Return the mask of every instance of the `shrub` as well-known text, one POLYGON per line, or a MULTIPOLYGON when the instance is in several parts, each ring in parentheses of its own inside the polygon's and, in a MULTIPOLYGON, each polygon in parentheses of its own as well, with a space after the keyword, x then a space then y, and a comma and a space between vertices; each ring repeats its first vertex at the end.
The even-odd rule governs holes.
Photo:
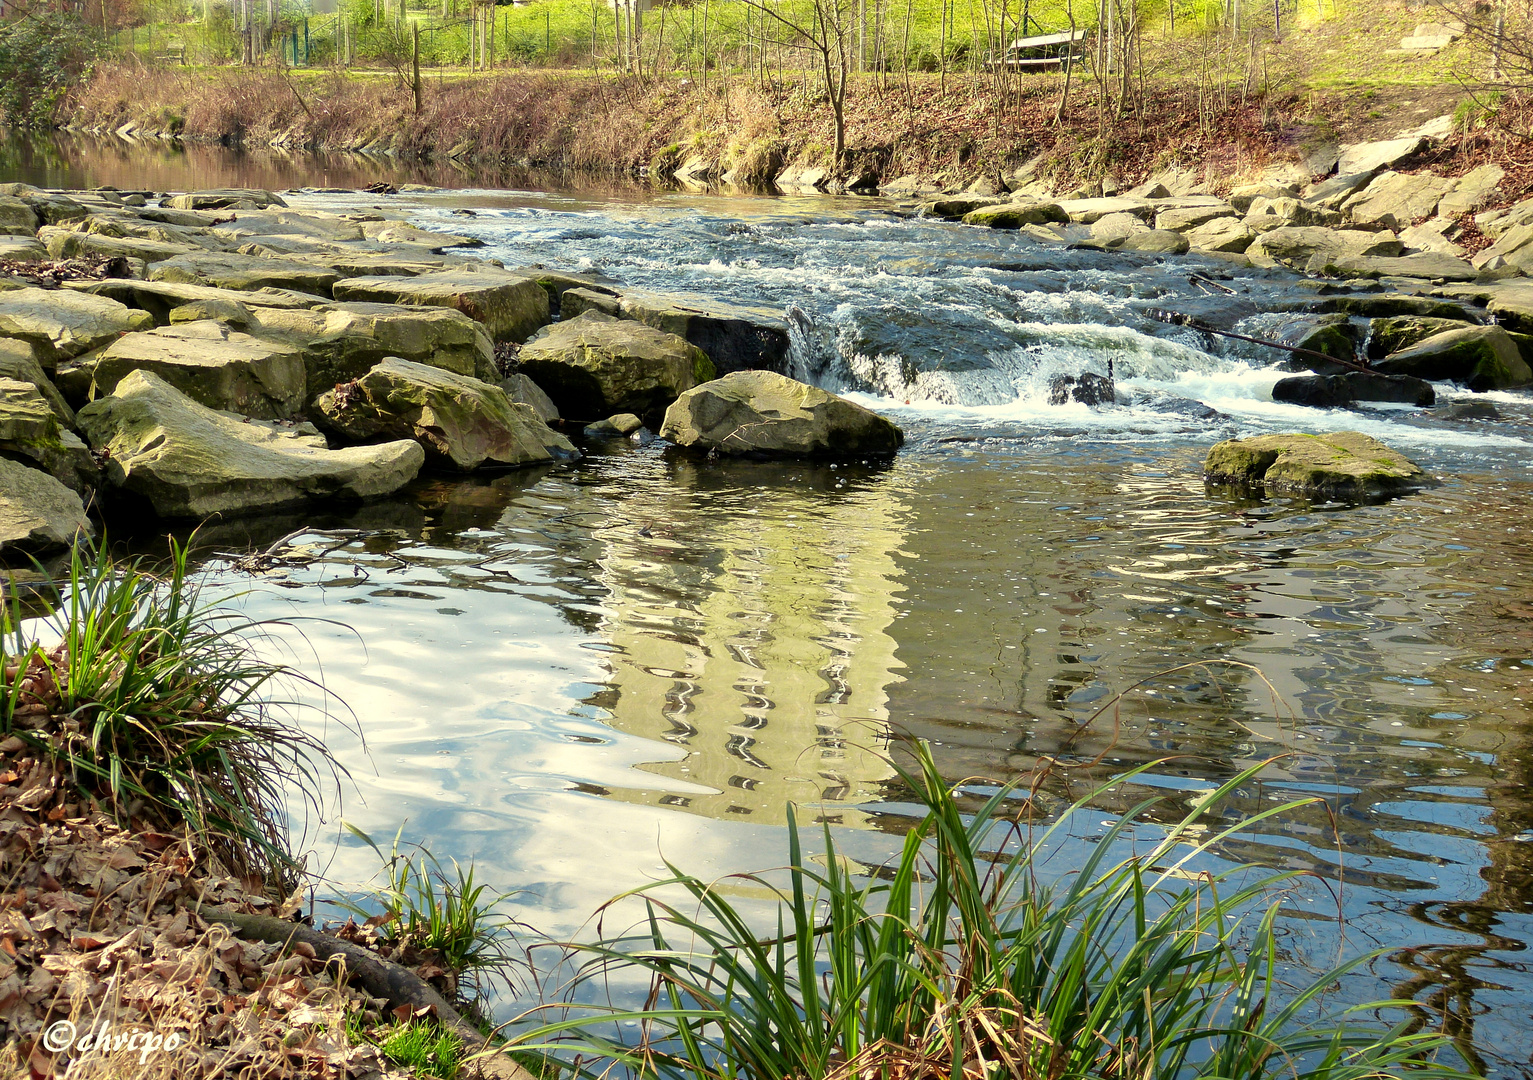
POLYGON ((0 124, 23 128, 46 126, 51 123, 55 109, 64 95, 88 74, 91 62, 99 51, 99 43, 90 29, 78 17, 40 11, 0 25, 0 124))

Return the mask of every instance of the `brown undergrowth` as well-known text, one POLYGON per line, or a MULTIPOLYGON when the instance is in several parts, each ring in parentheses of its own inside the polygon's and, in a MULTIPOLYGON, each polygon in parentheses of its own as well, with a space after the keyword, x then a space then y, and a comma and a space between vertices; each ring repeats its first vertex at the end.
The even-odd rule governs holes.
MULTIPOLYGON (((114 129, 128 122, 154 127, 166 114, 181 118, 183 138, 259 145, 280 138, 293 145, 347 150, 387 136, 398 156, 417 157, 470 151, 476 160, 514 162, 588 171, 633 172, 666 151, 673 160, 699 152, 750 178, 764 178, 785 164, 829 165, 833 139, 829 109, 811 88, 715 78, 705 86, 675 79, 602 78, 555 72, 522 72, 470 78, 427 79, 422 111, 415 115, 410 94, 391 77, 359 78, 328 73, 302 78, 274 70, 220 70, 187 73, 123 65, 106 67, 75 94, 65 118, 83 127, 114 129)), ((1169 85, 1147 96, 1141 111, 1102 120, 1090 80, 1077 79, 1062 123, 1053 123, 1061 88, 1059 76, 1036 76, 999 98, 992 83, 949 74, 945 91, 935 75, 881 84, 872 76, 859 80, 848 97, 848 152, 843 171, 889 178, 910 173, 992 178, 1042 154, 1044 174, 1067 183, 1089 182, 1108 173, 1130 184, 1166 164, 1197 165, 1214 181, 1258 170, 1284 148, 1284 121, 1302 99, 1239 97, 1210 115, 1195 86, 1169 85)))

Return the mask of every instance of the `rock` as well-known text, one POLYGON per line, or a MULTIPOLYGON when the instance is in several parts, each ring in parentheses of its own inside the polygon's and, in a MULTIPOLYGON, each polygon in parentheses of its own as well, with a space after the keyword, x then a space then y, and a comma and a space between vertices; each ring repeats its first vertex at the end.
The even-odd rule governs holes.
POLYGON ((259 333, 291 343, 304 351, 310 399, 339 383, 357 379, 386 357, 395 357, 486 381, 498 381, 493 345, 484 327, 459 311, 445 307, 413 307, 385 304, 344 302, 301 311, 265 309, 254 313, 259 333))
POLYGON ((614 436, 625 437, 644 428, 643 420, 631 413, 621 413, 587 425, 582 433, 588 437, 610 437, 614 436))
POLYGON ((1229 217, 1215 219, 1188 231, 1185 235, 1192 249, 1215 252, 1242 253, 1249 248, 1256 235, 1250 228, 1236 218, 1229 217))
POLYGON ((407 438, 417 440, 425 448, 428 464, 468 472, 485 464, 516 466, 572 459, 578 455, 568 440, 550 429, 529 407, 515 404, 503 390, 468 376, 396 358, 384 359, 355 382, 341 383, 318 398, 315 405, 326 427, 353 441, 407 438))
POLYGON ((1044 224, 1054 222, 1066 222, 1071 220, 1058 202, 1014 202, 980 207, 962 215, 962 223, 1005 229, 1016 229, 1029 224, 1044 224))
POLYGON ((236 332, 209 320, 177 325, 124 336, 95 355, 77 362, 82 375, 60 377, 77 379, 88 376, 97 395, 113 394, 119 383, 133 371, 149 371, 197 403, 212 409, 234 412, 257 419, 288 419, 302 412, 307 401, 305 357, 300 347, 236 332))
POLYGON ((9 235, 0 235, 0 260, 15 262, 39 262, 48 260, 50 256, 46 248, 33 238, 9 235))
POLYGON ((1470 401, 1451 404, 1433 412, 1434 418, 1453 421, 1503 420, 1504 416, 1491 402, 1479 401, 1470 401))
POLYGON ((193 246, 126 237, 118 238, 74 231, 46 225, 39 233, 39 240, 46 245, 49 253, 54 259, 85 258, 136 258, 148 263, 156 263, 202 250, 193 246))
POLYGON ((546 424, 561 418, 559 411, 549 396, 527 375, 518 372, 506 377, 499 384, 514 403, 529 406, 546 424))
POLYGON ((1347 371, 1339 374, 1301 376, 1282 379, 1273 387, 1272 400, 1314 407, 1331 408, 1346 407, 1358 401, 1391 402, 1427 407, 1435 403, 1435 393, 1430 384, 1422 380, 1401 375, 1390 375, 1368 372, 1347 371))
POLYGON ((1178 255, 1187 253, 1191 247, 1188 238, 1179 232, 1161 229, 1154 229, 1129 234, 1113 246, 1115 250, 1152 254, 1163 254, 1178 255))
POLYGON ((1205 460, 1205 481, 1210 484, 1227 484, 1250 488, 1263 487, 1267 494, 1288 493, 1305 497, 1344 500, 1367 500, 1406 492, 1437 483, 1416 464, 1378 441, 1357 432, 1337 432, 1323 435, 1299 434, 1278 434, 1223 441, 1211 448, 1205 460))
POLYGON ((1155 180, 1148 180, 1122 193, 1126 196, 1131 198, 1160 199, 1172 196, 1171 190, 1162 183, 1155 180))
POLYGON ((1094 373, 1087 372, 1078 376, 1066 374, 1057 375, 1050 379, 1048 401, 1051 406, 1064 405, 1072 401, 1090 406, 1115 403, 1116 397, 1114 382, 1111 378, 1094 373))
POLYGON ((1428 143, 1428 138, 1416 135, 1409 135, 1404 137, 1388 140, 1345 145, 1341 146, 1337 168, 1339 175, 1352 175, 1360 173, 1372 173, 1384 168, 1388 168, 1423 149, 1428 143))
POLYGON ((1461 320, 1406 315, 1376 318, 1371 321, 1368 339, 1368 356, 1373 359, 1379 359, 1391 353, 1406 349, 1437 334, 1452 330, 1464 329, 1466 324, 1461 320))
POLYGON ((1215 203, 1207 205, 1167 207, 1158 211, 1154 220, 1156 229, 1172 230, 1185 233, 1214 221, 1222 219, 1234 219, 1236 213, 1233 206, 1228 203, 1215 203))
POLYGON ((15 196, 0 195, 0 235, 9 235, 35 238, 40 224, 38 217, 28 204, 15 196))
POLYGON ((1463 214, 1478 211, 1499 194, 1498 186, 1505 176, 1505 170, 1495 164, 1487 164, 1478 167, 1461 177, 1456 185, 1443 196, 1438 205, 1437 213, 1449 217, 1457 217, 1463 214))
POLYGON ((1246 251, 1252 257, 1262 256, 1282 263, 1305 265, 1318 254, 1329 263, 1343 257, 1373 255, 1391 257, 1400 254, 1402 246, 1392 232, 1371 232, 1295 226, 1278 228, 1259 234, 1246 251))
POLYGON ((1382 293, 1341 294, 1322 297, 1307 304, 1309 310, 1319 313, 1341 312, 1345 314, 1373 318, 1409 315, 1439 319, 1449 319, 1461 322, 1474 322, 1472 316, 1455 304, 1437 298, 1413 295, 1382 293))
POLYGON ((1463 23, 1451 22, 1445 23, 1430 22, 1418 24, 1410 35, 1402 39, 1398 47, 1401 51, 1431 53, 1446 47, 1463 34, 1465 29, 1463 23))
POLYGON ((403 222, 385 221, 381 222, 361 222, 361 229, 366 240, 377 243, 400 244, 415 244, 434 251, 440 251, 451 248, 475 248, 484 246, 484 241, 473 237, 430 231, 403 222))
POLYGON ((1009 204, 1012 200, 1000 196, 967 195, 951 198, 943 198, 921 203, 916 210, 921 217, 932 217, 948 220, 958 220, 974 210, 992 206, 1009 204))
MULTIPOLYGON (((1326 314, 1315 317, 1302 319, 1284 328, 1278 339, 1284 343, 1346 361, 1356 361, 1358 345, 1362 335, 1360 326, 1353 324, 1345 314, 1326 314)), ((1294 355, 1294 362, 1325 375, 1339 373, 1345 365, 1329 365, 1312 357, 1294 355)))
POLYGON ((1327 266, 1328 271, 1333 265, 1340 275, 1354 278, 1411 277, 1433 280, 1460 281, 1475 280, 1480 272, 1468 262, 1445 254, 1427 252, 1397 257, 1341 256, 1327 266))
POLYGON ((757 454, 776 457, 854 457, 892 454, 903 444, 903 432, 890 421, 852 402, 772 371, 739 371, 686 392, 669 407, 659 435, 684 447, 727 455, 757 454))
MULTIPOLYGON (((203 224, 215 237, 237 244, 255 238, 273 236, 298 238, 335 243, 356 242, 366 238, 363 223, 336 215, 305 212, 286 209, 269 209, 258 211, 242 211, 231 220, 221 220, 214 224, 203 224)), ((385 222, 368 224, 395 224, 385 222)))
POLYGON ((1310 148, 1300 164, 1307 176, 1329 174, 1335 170, 1340 156, 1339 146, 1335 142, 1323 141, 1310 148))
POLYGON ((1427 173, 1410 175, 1393 172, 1384 172, 1376 176, 1368 185, 1345 200, 1340 208, 1350 222, 1362 225, 1374 225, 1394 231, 1416 220, 1433 216, 1443 196, 1457 185, 1457 181, 1427 173))
POLYGON ((573 288, 565 291, 561 296, 560 319, 567 321, 576 317, 585 311, 592 310, 617 318, 622 317, 621 299, 618 295, 581 288, 573 288))
POLYGON ((215 321, 243 331, 249 328, 254 319, 250 309, 236 301, 220 299, 208 299, 193 302, 171 309, 168 321, 171 325, 190 322, 215 321))
POLYGON ((1340 224, 1342 219, 1338 212, 1291 198, 1270 199, 1261 196, 1252 201, 1243 222, 1255 232, 1259 233, 1282 227, 1305 227, 1314 226, 1330 228, 1340 224))
POLYGON ((1356 193, 1367 187, 1372 181, 1374 173, 1370 171, 1339 175, 1305 189, 1302 196, 1305 201, 1328 209, 1337 210, 1356 193))
POLYGON ((1090 225, 1090 237, 1105 247, 1115 247, 1129 236, 1136 233, 1144 233, 1149 231, 1142 218, 1126 213, 1116 213, 1103 216, 1090 225))
POLYGON ((0 337, 17 338, 36 346, 39 360, 47 367, 64 358, 74 357, 112 341, 125 332, 147 329, 154 322, 146 313, 132 310, 112 299, 69 290, 46 290, 34 288, 23 288, 0 292, 0 337))
POLYGON ((79 413, 80 426, 94 448, 107 451, 106 478, 117 487, 146 499, 160 517, 202 519, 214 514, 254 513, 317 499, 367 499, 391 493, 417 476, 426 455, 419 444, 410 440, 332 451, 316 447, 311 438, 250 422, 202 407, 149 371, 136 371, 119 382, 112 396, 91 403, 79 413))
POLYGON ((1121 213, 1133 214, 1147 223, 1155 219, 1156 205, 1146 199, 1124 198, 1084 198, 1063 200, 1054 204, 1067 215, 1071 222, 1082 224, 1092 224, 1101 218, 1110 214, 1121 213))
POLYGON ((0 453, 15 458, 26 458, 72 489, 86 494, 93 488, 96 477, 96 467, 87 448, 73 433, 62 427, 56 414, 37 386, 29 382, 0 378, 0 453))
POLYGON ((1476 268, 1484 268, 1499 259, 1496 265, 1512 265, 1526 272, 1533 267, 1533 222, 1513 226, 1505 232, 1490 246, 1477 253, 1471 261, 1476 268))
POLYGON ((607 295, 615 299, 618 295, 618 291, 588 275, 578 275, 549 270, 539 266, 515 268, 512 272, 533 279, 549 293, 551 309, 558 309, 566 292, 572 289, 580 289, 595 294, 607 295))
POLYGON ((620 302, 621 315, 657 329, 682 337, 705 353, 719 375, 746 369, 783 370, 787 365, 790 342, 785 314, 779 309, 724 303, 697 296, 632 290, 624 293, 620 302))
POLYGON ((34 386, 48 403, 63 428, 73 428, 75 423, 74 413, 51 380, 47 376, 36 357, 36 349, 31 345, 18 339, 0 338, 0 378, 19 381, 34 386))
POLYGON ((1266 181, 1260 183, 1238 186, 1232 189, 1228 198, 1228 203, 1236 213, 1243 215, 1248 213, 1253 203, 1259 199, 1266 200, 1293 199, 1299 194, 1294 185, 1266 181))
POLYGON ((487 268, 483 270, 448 270, 407 278, 384 276, 349 278, 335 283, 334 294, 337 300, 454 308, 484 325, 494 342, 524 342, 550 320, 549 294, 536 280, 522 275, 487 268))
POLYGON ((518 358, 523 372, 545 390, 564 417, 598 418, 620 412, 632 412, 643 416, 657 416, 681 394, 715 376, 714 366, 703 351, 680 337, 628 319, 616 319, 591 310, 566 323, 562 321, 545 329, 524 346, 518 358))
POLYGON ((284 289, 266 288, 246 291, 167 281, 146 281, 134 279, 109 279, 71 283, 80 291, 110 298, 129 307, 148 311, 156 325, 168 325, 171 311, 186 305, 201 302, 233 302, 248 310, 252 308, 281 308, 301 310, 327 303, 326 297, 284 289))
POLYGON ((71 546, 81 538, 89 538, 93 531, 80 496, 46 473, 0 456, 0 561, 12 565, 29 565, 29 556, 39 556, 71 546))
POLYGON ((1467 253, 1464 247, 1450 239, 1461 232, 1457 218, 1443 216, 1440 203, 1439 215, 1419 225, 1414 225, 1399 231, 1399 237, 1407 253, 1427 252, 1447 255, 1454 258, 1467 259, 1467 253))
POLYGON ((192 210, 262 210, 272 207, 283 207, 287 205, 278 195, 263 189, 220 189, 185 193, 162 201, 164 205, 173 209, 192 210))
POLYGON ((236 291, 250 291, 273 288, 313 294, 329 298, 332 287, 343 276, 332 268, 294 260, 233 253, 200 252, 182 255, 154 264, 149 273, 150 280, 205 285, 236 291))
POLYGON ((1525 360, 1512 337, 1499 326, 1470 326, 1433 335, 1406 349, 1391 353, 1375 365, 1379 371, 1408 375, 1428 380, 1460 383, 1477 392, 1523 386, 1533 382, 1533 370, 1525 360))

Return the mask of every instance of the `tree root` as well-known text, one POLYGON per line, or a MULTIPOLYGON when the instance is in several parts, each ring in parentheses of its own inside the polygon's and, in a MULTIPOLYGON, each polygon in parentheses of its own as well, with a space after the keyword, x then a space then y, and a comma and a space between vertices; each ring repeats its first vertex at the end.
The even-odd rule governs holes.
POLYGON ((464 1063, 476 1067, 486 1080, 535 1080, 530 1074, 498 1050, 451 1005, 440 993, 409 969, 382 958, 364 948, 321 933, 304 925, 269 916, 241 913, 210 905, 200 905, 196 911, 203 919, 232 927, 241 937, 290 947, 296 941, 310 946, 318 958, 327 962, 340 958, 348 972, 373 997, 385 999, 391 1009, 402 1006, 432 1010, 440 1023, 454 1032, 471 1050, 464 1063))

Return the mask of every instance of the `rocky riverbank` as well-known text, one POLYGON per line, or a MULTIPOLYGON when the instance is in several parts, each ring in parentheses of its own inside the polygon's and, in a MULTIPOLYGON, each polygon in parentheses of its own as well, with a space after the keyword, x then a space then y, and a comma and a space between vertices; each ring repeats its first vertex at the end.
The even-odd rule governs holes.
POLYGON ((629 414, 699 452, 847 456, 892 453, 902 441, 898 428, 867 410, 785 377, 789 336, 781 313, 737 307, 707 299, 619 291, 609 284, 535 267, 512 269, 464 254, 477 240, 415 229, 398 213, 329 214, 291 209, 273 192, 238 190, 164 196, 150 192, 49 192, 14 184, 0 188, 5 273, 0 282, 0 555, 15 560, 60 549, 100 519, 192 519, 259 513, 315 501, 370 499, 396 491, 426 469, 458 473, 572 460, 580 454, 564 432, 629 414))

